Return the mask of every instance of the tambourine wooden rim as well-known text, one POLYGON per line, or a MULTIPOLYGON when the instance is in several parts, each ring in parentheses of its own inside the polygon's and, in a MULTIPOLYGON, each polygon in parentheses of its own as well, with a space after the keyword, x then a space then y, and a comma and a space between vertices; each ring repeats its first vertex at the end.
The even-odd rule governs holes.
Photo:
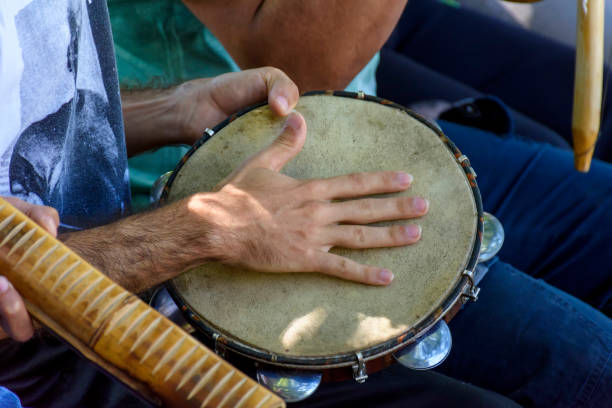
MULTIPOLYGON (((288 367, 307 369, 323 369, 339 367, 355 364, 355 352, 345 353, 332 356, 285 356, 252 346, 229 335, 210 323, 187 303, 170 280, 165 284, 171 296, 190 324, 216 342, 236 353, 261 362, 288 367)), ((483 230, 483 213, 481 195, 475 179, 475 174, 469 162, 450 139, 443 134, 440 128, 405 107, 390 101, 361 93, 341 91, 311 91, 301 96, 320 95, 358 99, 377 103, 403 111, 432 130, 448 148, 465 173, 473 193, 478 216, 473 248, 465 271, 473 271, 478 260, 483 230)), ((471 277, 464 274, 455 285, 450 294, 438 308, 423 319, 414 327, 391 339, 366 349, 359 350, 364 360, 368 361, 376 359, 403 347, 414 341, 420 335, 424 333, 446 315, 463 297, 468 296, 473 284, 471 277)), ((161 205, 167 201, 170 188, 177 174, 190 157, 215 134, 237 118, 267 103, 261 103, 247 108, 229 117, 213 128, 212 136, 206 133, 191 148, 180 161, 165 185, 160 200, 161 205)))

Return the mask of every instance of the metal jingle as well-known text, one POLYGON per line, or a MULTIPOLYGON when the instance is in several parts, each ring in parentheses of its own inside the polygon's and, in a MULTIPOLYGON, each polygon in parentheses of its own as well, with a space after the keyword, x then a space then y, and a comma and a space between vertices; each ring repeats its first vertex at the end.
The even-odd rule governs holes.
POLYGON ((478 261, 480 263, 489 261, 498 253, 502 246, 505 238, 504 229, 500 221, 494 216, 488 212, 484 212, 483 232, 480 251, 478 261))
POLYGON ((189 332, 193 332, 193 327, 189 324, 176 304, 164 286, 160 286, 155 291, 150 301, 149 302, 150 306, 154 308, 173 322, 184 329, 189 332))
POLYGON ((258 366, 257 371, 257 379, 259 383, 277 394, 289 403, 301 401, 312 395, 320 385, 322 377, 322 373, 313 371, 305 371, 273 367, 266 367, 258 366))
POLYGON ((393 354, 394 357, 399 363, 408 368, 418 370, 426 370, 434 368, 443 362, 449 354, 452 346, 452 338, 449 327, 444 320, 440 320, 422 337, 416 340, 416 342, 393 354))
POLYGON ((159 201, 163 192, 165 186, 173 171, 168 171, 157 178, 150 190, 149 198, 151 203, 155 203, 159 201))

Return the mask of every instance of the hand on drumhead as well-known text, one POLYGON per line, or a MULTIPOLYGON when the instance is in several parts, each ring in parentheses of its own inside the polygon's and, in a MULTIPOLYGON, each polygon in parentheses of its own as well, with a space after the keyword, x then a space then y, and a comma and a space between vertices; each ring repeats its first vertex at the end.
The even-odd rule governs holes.
MULTIPOLYGON (((6 277, 0 275, 0 321, 3 331, 10 337, 18 341, 25 341, 32 337, 33 333, 33 329, 32 322, 21 297, 6 277)), ((3 198, 17 208, 56 237, 59 220, 57 211, 50 207, 31 204, 12 197, 5 197, 3 198)), ((0 331, 0 338, 4 337, 1 329, 0 331)))
POLYGON ((300 152, 306 137, 306 123, 299 113, 291 113, 280 135, 272 144, 251 158, 219 185, 216 192, 197 194, 189 199, 188 206, 191 212, 207 221, 210 231, 208 243, 217 259, 226 263, 245 266, 256 270, 270 272, 319 272, 350 280, 376 285, 388 285, 393 278, 392 272, 376 266, 362 265, 347 258, 328 252, 330 248, 337 246, 348 248, 368 248, 402 246, 414 243, 420 239, 421 231, 417 225, 394 225, 386 228, 364 225, 379 221, 405 219, 422 216, 428 212, 428 202, 421 198, 403 197, 356 199, 368 195, 403 191, 409 188, 412 181, 411 175, 397 171, 352 174, 325 179, 297 180, 279 173, 283 166, 300 152), (336 203, 335 199, 349 199, 336 203))
POLYGON ((298 102, 299 94, 297 86, 285 73, 278 69, 270 67, 265 67, 224 74, 211 79, 207 78, 191 80, 180 85, 177 89, 176 95, 179 102, 179 110, 185 134, 190 135, 192 141, 199 139, 205 127, 212 127, 230 115, 246 107, 266 100, 274 113, 280 116, 287 116, 298 102))

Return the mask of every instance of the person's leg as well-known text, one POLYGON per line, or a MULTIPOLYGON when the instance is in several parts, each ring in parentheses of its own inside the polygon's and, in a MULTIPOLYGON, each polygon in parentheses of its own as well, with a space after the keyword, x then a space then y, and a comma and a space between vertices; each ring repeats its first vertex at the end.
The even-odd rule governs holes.
POLYGON ((127 387, 106 375, 92 363, 80 356, 61 341, 46 334, 37 335, 26 343, 20 343, 7 339, 0 341, 0 385, 5 386, 17 395, 25 407, 38 408, 70 408, 74 407, 101 408, 152 408, 152 406, 134 395, 127 387))
POLYGON ((606 408, 612 397, 612 321, 595 309, 540 280, 536 280, 502 262, 492 262, 489 272, 480 284, 482 290, 478 301, 465 307, 450 323, 453 339, 453 348, 449 357, 436 371, 449 377, 439 376, 431 372, 413 371, 398 365, 374 374, 363 384, 349 382, 325 384, 310 398, 292 407, 334 407, 374 406, 391 408, 408 406, 425 407, 455 406, 488 407, 512 405, 498 394, 503 395, 526 407, 581 407, 606 408), (465 381, 473 385, 469 385, 455 380, 465 381))
POLYGON ((377 373, 371 374, 364 384, 359 384, 352 380, 343 382, 322 384, 313 396, 299 403, 287 405, 296 408, 343 408, 366 407, 389 408, 402 408, 406 407, 425 408, 453 407, 488 408, 519 408, 516 403, 496 393, 453 379, 432 371, 413 371, 397 364, 377 373))
POLYGON ((440 125, 445 133, 470 160, 478 176, 477 180, 483 199, 484 208, 498 217, 504 226, 507 237, 500 253, 501 258, 534 277, 538 277, 602 310, 607 315, 612 315, 612 275, 610 271, 610 243, 612 239, 612 164, 594 160, 589 173, 580 173, 574 170, 572 153, 542 144, 529 143, 512 138, 500 138, 479 130, 441 121, 440 125))
POLYGON ((542 281, 534 279, 500 261, 493 264, 480 284, 481 292, 477 302, 466 305, 450 323, 453 340, 453 348, 447 360, 436 370, 444 374, 505 395, 526 407, 609 407, 612 400, 612 321, 595 309, 542 281))
MULTIPOLYGON (((381 97, 411 108, 419 113, 427 115, 417 104, 445 103, 447 107, 457 101, 472 98, 482 97, 484 94, 465 84, 437 72, 389 48, 384 48, 381 52, 380 64, 377 71, 377 94, 381 97)), ((519 137, 523 137, 540 142, 544 142, 562 148, 571 149, 570 144, 555 132, 517 111, 509 109, 515 132, 519 137)))
MULTIPOLYGON (((567 140, 571 141, 571 118, 573 98, 574 50, 566 46, 514 25, 508 24, 478 13, 470 9, 450 7, 438 1, 424 0, 410 0, 386 46, 434 71, 451 78, 483 93, 497 96, 511 107, 558 133, 567 140)), ((612 162, 612 108, 609 102, 604 104, 602 134, 595 152, 595 157, 612 162)), ((612 95, 612 90, 608 87, 603 98, 608 101, 612 95)), ((607 71, 605 77, 609 79, 612 75, 607 71)))

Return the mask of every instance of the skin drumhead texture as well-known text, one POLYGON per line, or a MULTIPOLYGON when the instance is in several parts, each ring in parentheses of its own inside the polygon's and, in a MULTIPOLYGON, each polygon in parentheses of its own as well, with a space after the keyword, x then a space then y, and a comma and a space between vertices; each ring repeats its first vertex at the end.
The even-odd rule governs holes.
MULTIPOLYGON (((365 349, 395 337, 415 325, 440 305, 464 270, 473 247, 477 221, 477 211, 472 191, 463 171, 436 133, 403 111, 373 102, 334 96, 317 95, 302 97, 296 109, 304 116, 309 129, 303 151, 281 171, 295 178, 318 178, 363 171, 402 170, 414 175, 413 187, 401 194, 426 197, 430 202, 429 215, 412 221, 422 225, 422 239, 415 245, 400 248, 360 250, 331 249, 361 263, 388 268, 396 275, 389 287, 375 287, 311 273, 267 274, 211 263, 191 270, 174 279, 173 283, 183 298, 202 318, 225 334, 261 349, 292 357, 328 356, 365 349)), ((199 191, 209 191, 247 158, 273 141, 285 122, 264 106, 239 117, 217 133, 193 154, 179 172, 170 188, 169 199, 173 201, 199 191)))

